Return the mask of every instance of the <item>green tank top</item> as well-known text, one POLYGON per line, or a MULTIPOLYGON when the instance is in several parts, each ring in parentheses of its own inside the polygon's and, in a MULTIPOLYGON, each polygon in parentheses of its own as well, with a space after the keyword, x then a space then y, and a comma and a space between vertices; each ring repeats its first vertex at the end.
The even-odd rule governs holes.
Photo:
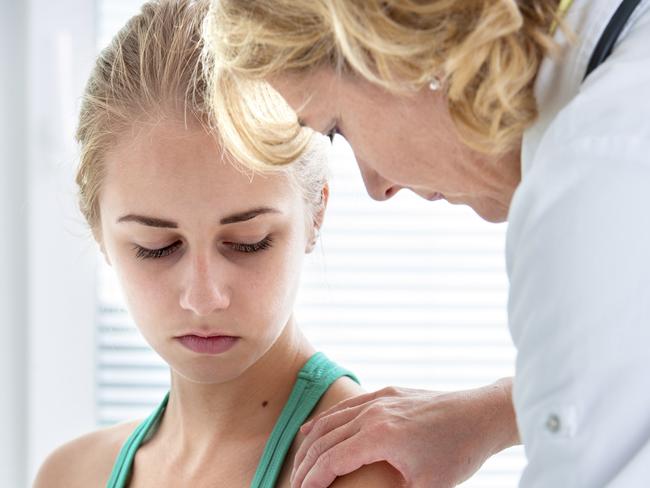
MULTIPOLYGON (((251 484, 251 488, 269 488, 273 487, 281 471, 287 453, 299 429, 331 384, 341 377, 347 376, 359 383, 358 379, 350 372, 331 361, 322 353, 318 352, 311 357, 299 372, 290 396, 281 413, 267 442, 251 484)), ((117 458, 107 484, 107 488, 126 488, 128 484, 136 451, 145 439, 151 438, 162 417, 168 401, 169 393, 167 393, 159 407, 136 428, 125 442, 117 458)))

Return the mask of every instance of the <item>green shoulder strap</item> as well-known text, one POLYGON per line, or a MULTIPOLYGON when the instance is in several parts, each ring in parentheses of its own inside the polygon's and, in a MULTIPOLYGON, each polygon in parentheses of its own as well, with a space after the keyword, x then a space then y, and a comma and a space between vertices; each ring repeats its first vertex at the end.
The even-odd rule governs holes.
POLYGON ((130 435, 121 449, 107 484, 107 488, 122 488, 126 486, 131 472, 135 455, 142 442, 150 431, 158 422, 168 403, 169 393, 167 393, 162 401, 155 411, 150 414, 130 435))
POLYGON ((267 442, 250 488, 273 488, 284 464, 285 457, 300 427, 310 414, 322 396, 334 381, 346 375, 358 383, 358 379, 350 372, 331 361, 322 353, 318 352, 311 357, 301 370, 288 400, 267 442))

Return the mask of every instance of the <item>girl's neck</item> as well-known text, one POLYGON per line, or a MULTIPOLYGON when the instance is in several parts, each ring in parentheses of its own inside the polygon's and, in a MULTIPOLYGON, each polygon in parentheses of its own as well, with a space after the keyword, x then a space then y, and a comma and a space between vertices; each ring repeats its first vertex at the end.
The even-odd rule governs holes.
POLYGON ((177 460, 182 459, 185 466, 201 466, 224 449, 237 449, 244 453, 256 454, 250 459, 257 459, 277 419, 289 396, 298 372, 315 351, 297 328, 292 318, 271 349, 239 377, 226 383, 211 385, 193 383, 173 373, 168 405, 156 435, 158 441, 165 445, 168 454, 177 460))

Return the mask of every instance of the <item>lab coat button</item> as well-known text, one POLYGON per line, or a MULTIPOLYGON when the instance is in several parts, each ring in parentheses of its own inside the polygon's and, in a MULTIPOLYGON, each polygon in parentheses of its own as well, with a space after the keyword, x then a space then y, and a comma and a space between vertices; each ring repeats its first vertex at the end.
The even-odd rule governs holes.
POLYGON ((552 433, 556 433, 560 431, 561 427, 561 420, 559 416, 554 413, 549 415, 546 421, 545 425, 548 431, 552 433))

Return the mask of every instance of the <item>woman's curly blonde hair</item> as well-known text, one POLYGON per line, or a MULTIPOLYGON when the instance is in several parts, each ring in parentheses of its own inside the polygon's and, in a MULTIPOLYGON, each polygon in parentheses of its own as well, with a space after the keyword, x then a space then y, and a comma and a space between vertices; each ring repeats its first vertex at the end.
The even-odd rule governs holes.
POLYGON ((395 93, 405 94, 425 88, 434 77, 442 79, 452 117, 460 135, 466 144, 482 152, 499 153, 512 149, 538 114, 532 86, 541 60, 557 49, 550 32, 553 23, 561 20, 556 13, 559 0, 213 0, 204 29, 204 37, 216 63, 211 78, 211 92, 218 94, 211 103, 224 145, 241 160, 255 167, 292 162, 305 145, 307 134, 298 124, 296 116, 264 80, 283 74, 299 75, 327 65, 343 75, 352 73, 395 93))

